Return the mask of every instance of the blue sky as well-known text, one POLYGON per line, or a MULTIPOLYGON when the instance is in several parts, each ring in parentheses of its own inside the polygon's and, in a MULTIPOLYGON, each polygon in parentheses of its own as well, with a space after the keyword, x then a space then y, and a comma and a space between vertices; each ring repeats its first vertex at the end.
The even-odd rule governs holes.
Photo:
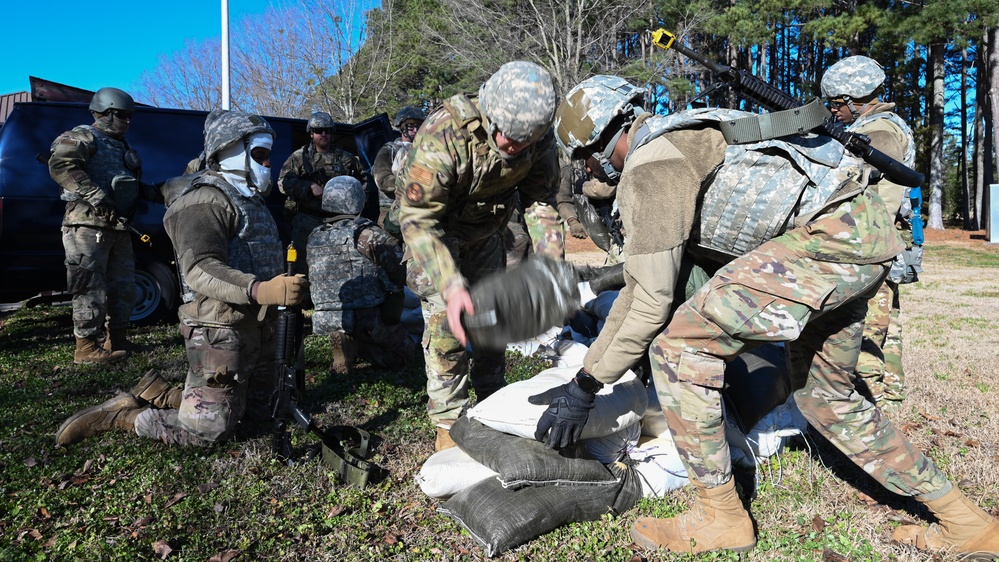
MULTIPOLYGON (((82 1, 78 0, 21 0, 4 4, 4 30, 0 34, 0 46, 4 59, 0 66, 0 95, 29 89, 29 75, 90 90, 111 86, 130 91, 142 73, 156 65, 158 56, 180 50, 188 39, 200 40, 221 36, 221 2, 216 0, 125 1, 121 0, 82 1)), ((232 23, 254 14, 260 14, 279 3, 274 0, 229 0, 229 16, 232 23)))

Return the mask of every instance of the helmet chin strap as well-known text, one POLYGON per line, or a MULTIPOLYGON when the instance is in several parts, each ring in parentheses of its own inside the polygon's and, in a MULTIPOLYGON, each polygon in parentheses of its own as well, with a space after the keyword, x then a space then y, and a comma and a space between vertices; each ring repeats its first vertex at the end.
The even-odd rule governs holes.
POLYGON ((594 153, 593 156, 601 166, 603 172, 611 182, 616 182, 620 179, 621 173, 611 163, 609 159, 613 153, 620 138, 625 131, 625 127, 621 127, 618 131, 609 141, 605 149, 601 152, 594 153))

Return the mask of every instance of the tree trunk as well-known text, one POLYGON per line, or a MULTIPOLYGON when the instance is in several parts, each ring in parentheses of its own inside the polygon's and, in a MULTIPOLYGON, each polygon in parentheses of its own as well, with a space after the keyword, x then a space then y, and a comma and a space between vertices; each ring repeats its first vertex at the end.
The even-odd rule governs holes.
POLYGON ((968 137, 967 133, 968 117, 968 48, 963 48, 961 52, 962 56, 961 67, 961 107, 960 156, 959 169, 963 197, 962 208, 964 230, 977 230, 971 226, 977 221, 972 211, 971 201, 973 194, 969 191, 968 170, 968 137))
POLYGON ((943 195, 943 135, 944 113, 944 59, 945 45, 941 41, 929 45, 928 70, 928 80, 931 84, 932 95, 929 109, 930 117, 929 123, 931 131, 930 152, 930 196, 928 229, 944 230, 942 211, 943 195))
POLYGON ((982 228, 991 230, 990 220, 991 206, 997 203, 992 202, 989 195, 991 191, 987 186, 994 181, 994 170, 992 165, 995 155, 995 150, 999 145, 999 91, 999 27, 993 27, 987 31, 987 41, 986 76, 978 78, 987 83, 989 93, 988 98, 989 112, 986 118, 984 138, 987 142, 984 153, 985 164, 984 168, 989 173, 983 174, 985 186, 984 202, 982 206, 982 228), (991 129, 992 135, 988 134, 991 129))

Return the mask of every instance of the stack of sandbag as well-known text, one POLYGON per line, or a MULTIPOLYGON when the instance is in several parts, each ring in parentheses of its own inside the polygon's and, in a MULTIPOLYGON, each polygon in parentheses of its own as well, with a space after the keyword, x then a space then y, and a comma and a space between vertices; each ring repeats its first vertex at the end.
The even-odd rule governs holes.
POLYGON ((627 457, 627 452, 637 444, 640 432, 639 422, 647 403, 647 392, 640 380, 630 372, 617 383, 601 389, 579 442, 573 447, 559 451, 548 449, 534 438, 537 422, 547 407, 531 405, 526 398, 568 382, 579 368, 575 367, 548 369, 533 378, 508 385, 471 409, 451 427, 451 436, 459 448, 440 452, 431 457, 420 471, 417 482, 428 495, 450 498, 440 510, 458 521, 480 543, 489 557, 524 543, 565 523, 598 519, 606 513, 621 513, 632 507, 642 495, 641 480, 627 462, 614 462, 627 457))

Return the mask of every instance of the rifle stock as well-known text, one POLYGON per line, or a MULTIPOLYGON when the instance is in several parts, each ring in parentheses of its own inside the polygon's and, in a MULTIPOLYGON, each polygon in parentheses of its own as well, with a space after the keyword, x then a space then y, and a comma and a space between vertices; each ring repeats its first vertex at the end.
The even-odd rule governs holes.
MULTIPOLYGON (((652 33, 653 44, 664 49, 672 49, 701 64, 728 83, 738 92, 770 111, 780 111, 803 106, 801 102, 745 70, 737 69, 713 61, 676 42, 676 35, 661 28, 652 33), (663 42, 663 37, 668 37, 668 41, 663 42)), ((888 180, 906 187, 918 187, 924 182, 924 175, 912 169, 884 153, 872 147, 868 137, 846 131, 842 124, 837 122, 830 116, 821 127, 823 132, 843 144, 850 152, 859 157, 879 171, 888 180)))

